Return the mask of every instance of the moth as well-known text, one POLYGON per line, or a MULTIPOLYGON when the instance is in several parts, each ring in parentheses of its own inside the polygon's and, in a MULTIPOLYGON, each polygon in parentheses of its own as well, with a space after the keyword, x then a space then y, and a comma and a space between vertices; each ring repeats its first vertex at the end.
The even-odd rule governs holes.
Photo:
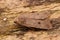
POLYGON ((46 29, 52 29, 53 27, 49 18, 51 16, 52 12, 49 10, 44 10, 46 11, 36 12, 31 12, 27 13, 29 12, 25 13, 20 13, 19 17, 18 15, 17 18, 15 18, 14 22, 18 24, 26 27, 33 28, 46 29))

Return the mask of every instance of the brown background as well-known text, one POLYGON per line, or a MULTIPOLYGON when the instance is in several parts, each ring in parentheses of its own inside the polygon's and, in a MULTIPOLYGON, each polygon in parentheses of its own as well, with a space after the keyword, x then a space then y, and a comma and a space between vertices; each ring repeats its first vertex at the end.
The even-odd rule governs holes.
MULTIPOLYGON (((0 40, 60 40, 60 28, 58 28, 51 30, 43 30, 35 31, 31 30, 26 32, 27 31, 21 31, 19 27, 18 29, 18 26, 14 23, 14 19, 21 13, 32 12, 32 11, 36 11, 40 12, 38 11, 49 10, 56 10, 52 13, 55 13, 51 15, 51 18, 59 17, 60 15, 60 1, 58 0, 53 1, 55 0, 52 1, 54 2, 48 2, 42 3, 40 6, 40 3, 37 7, 35 4, 31 5, 30 3, 30 6, 28 1, 27 3, 26 0, 21 0, 23 1, 19 0, 0 0, 0 31, 1 37, 0 35, 0 40), (27 6, 28 4, 29 6, 27 6), (58 17, 58 15, 59 15, 59 16, 58 17), (17 30, 19 31, 16 31, 17 30), (9 34, 11 35, 8 35, 9 34)), ((25 29, 25 28, 24 27, 24 29, 25 29)))

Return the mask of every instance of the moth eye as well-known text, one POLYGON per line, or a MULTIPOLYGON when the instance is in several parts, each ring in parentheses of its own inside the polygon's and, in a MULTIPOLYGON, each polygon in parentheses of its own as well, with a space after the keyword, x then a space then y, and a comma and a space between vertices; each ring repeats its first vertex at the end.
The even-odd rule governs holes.
POLYGON ((38 24, 41 24, 39 21, 38 24))

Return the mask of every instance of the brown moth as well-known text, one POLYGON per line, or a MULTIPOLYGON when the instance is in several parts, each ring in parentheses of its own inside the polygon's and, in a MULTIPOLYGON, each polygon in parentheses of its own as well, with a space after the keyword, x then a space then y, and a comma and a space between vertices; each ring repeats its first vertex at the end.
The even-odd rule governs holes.
POLYGON ((26 13, 22 13, 16 18, 14 22, 19 24, 20 25, 27 27, 30 27, 43 29, 52 29, 53 28, 49 18, 51 16, 52 12, 49 10, 44 10, 46 11, 36 12, 26 13))

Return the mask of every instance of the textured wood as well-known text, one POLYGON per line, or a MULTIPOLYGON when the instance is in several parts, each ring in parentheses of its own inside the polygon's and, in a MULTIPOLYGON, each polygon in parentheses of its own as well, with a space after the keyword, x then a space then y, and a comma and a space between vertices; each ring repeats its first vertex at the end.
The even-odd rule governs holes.
MULTIPOLYGON (((23 1, 23 2, 20 0, 0 0, 0 11, 1 9, 0 14, 0 40, 14 40, 12 39, 17 40, 41 40, 39 39, 44 40, 60 40, 60 25, 59 27, 60 24, 60 21, 58 21, 57 20, 57 19, 60 20, 59 15, 60 17, 60 0, 56 0, 56 1, 53 0, 53 2, 48 2, 48 1, 44 3, 37 5, 33 4, 35 5, 31 4, 29 6, 29 3, 24 0, 23 1), (22 28, 18 28, 18 24, 17 26, 14 22, 14 19, 20 15, 22 13, 30 13, 34 11, 36 12, 45 11, 46 10, 56 10, 51 12, 53 13, 50 17, 50 19, 54 20, 53 21, 54 26, 53 24, 54 28, 55 26, 59 28, 57 28, 50 30, 38 30, 40 29, 36 30, 37 29, 33 30, 29 30, 28 32, 26 32, 27 28, 23 28, 22 30, 25 30, 23 32, 19 32, 22 31, 20 29, 22 28), (13 34, 11 35, 6 35, 8 36, 4 35, 5 34, 13 34), (3 34, 2 37, 1 38, 1 34, 3 34), (59 22, 58 24, 57 22, 59 22), (55 21, 56 19, 56 22, 55 21), (26 33, 23 33, 24 32, 26 33), (15 36, 15 34, 16 34, 16 35, 15 36), (18 35, 18 36, 17 37, 17 35, 18 35)), ((51 22, 52 22, 52 21, 51 20, 51 22)))

